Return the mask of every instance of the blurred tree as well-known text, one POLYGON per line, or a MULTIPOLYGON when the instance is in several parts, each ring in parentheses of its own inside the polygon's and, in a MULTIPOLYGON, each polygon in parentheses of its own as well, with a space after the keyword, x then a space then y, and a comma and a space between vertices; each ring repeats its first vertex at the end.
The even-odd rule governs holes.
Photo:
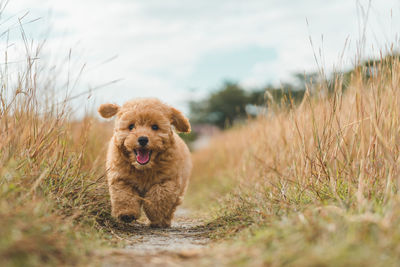
POLYGON ((244 89, 237 84, 232 82, 226 82, 221 89, 212 93, 207 99, 200 101, 192 101, 189 103, 191 120, 198 123, 208 123, 216 125, 222 128, 232 125, 235 120, 246 118, 246 105, 250 103, 250 98, 244 89))
POLYGON ((400 53, 392 53, 380 59, 369 59, 362 62, 350 70, 343 72, 336 72, 331 74, 330 78, 324 77, 321 78, 321 74, 315 72, 305 73, 297 73, 293 74, 293 82, 282 83, 279 87, 268 85, 263 88, 251 91, 245 90, 236 83, 232 82, 227 82, 218 90, 212 93, 204 99, 199 101, 192 101, 189 103, 190 113, 190 118, 193 123, 203 123, 212 124, 224 128, 251 115, 253 116, 258 113, 246 114, 246 110, 251 110, 247 107, 251 106, 252 108, 261 106, 265 107, 269 106, 266 97, 266 92, 273 97, 274 102, 281 105, 289 105, 301 102, 304 96, 306 89, 310 89, 310 94, 317 95, 322 92, 327 96, 338 90, 344 91, 349 85, 353 75, 356 73, 360 73, 364 79, 370 79, 379 74, 380 68, 385 67, 392 69, 393 62, 397 62, 400 57, 400 53))
POLYGON ((305 89, 304 81, 306 80, 305 75, 297 74, 294 76, 299 80, 296 85, 288 83, 283 84, 280 88, 269 85, 263 88, 251 91, 247 91, 236 83, 232 82, 225 82, 223 86, 218 90, 212 93, 204 99, 199 101, 189 101, 190 114, 190 118, 193 123, 204 123, 216 125, 221 128, 225 128, 231 126, 236 122, 244 119, 253 114, 247 114, 246 110, 250 106, 256 107, 259 106, 267 106, 266 95, 266 91, 270 92, 274 99, 278 103, 283 99, 293 99, 295 103, 301 101, 304 95, 305 89))

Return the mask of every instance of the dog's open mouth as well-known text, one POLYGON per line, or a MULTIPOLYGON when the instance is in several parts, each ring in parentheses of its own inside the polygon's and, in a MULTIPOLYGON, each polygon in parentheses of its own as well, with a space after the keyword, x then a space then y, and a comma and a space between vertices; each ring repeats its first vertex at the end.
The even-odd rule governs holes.
POLYGON ((143 165, 147 164, 150 160, 150 159, 152 152, 152 151, 147 149, 141 148, 137 149, 134 149, 134 154, 135 152, 137 162, 142 165, 143 165))

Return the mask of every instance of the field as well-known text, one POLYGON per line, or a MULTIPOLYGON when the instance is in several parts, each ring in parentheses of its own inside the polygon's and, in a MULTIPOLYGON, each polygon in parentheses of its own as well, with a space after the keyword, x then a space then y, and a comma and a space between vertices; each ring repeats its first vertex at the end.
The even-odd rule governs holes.
MULTIPOLYGON (((348 89, 343 92, 340 81, 336 83, 335 91, 330 95, 325 92, 317 97, 307 96, 298 108, 279 108, 271 115, 248 123, 214 139, 208 148, 195 154, 195 170, 191 193, 198 194, 198 198, 213 200, 198 204, 205 208, 218 201, 216 217, 211 223, 216 229, 214 233, 216 239, 229 237, 229 241, 218 246, 215 257, 220 258, 226 263, 248 266, 264 265, 269 266, 291 265, 296 266, 386 266, 397 265, 399 261, 399 232, 397 227, 400 217, 398 189, 399 185, 399 79, 399 63, 396 57, 386 57, 375 66, 376 73, 367 79, 368 69, 361 69, 353 74, 348 89)), ((323 84, 319 90, 324 90, 323 84)))
MULTIPOLYGON (((215 136, 207 147, 193 153, 194 170, 184 206, 203 222, 203 231, 212 241, 194 257, 184 261, 176 260, 175 264, 196 264, 201 265, 220 264, 244 266, 386 266, 397 265, 400 259, 400 200, 399 196, 400 102, 400 62, 397 56, 387 56, 378 61, 371 67, 359 67, 346 79, 339 75, 329 84, 322 82, 309 88, 304 100, 298 105, 277 102, 269 95, 267 113, 215 136)), ((99 256, 99 251, 126 246, 125 237, 137 228, 119 222, 110 217, 110 205, 105 180, 104 164, 106 144, 112 132, 112 123, 99 121, 95 114, 76 121, 71 117, 69 102, 56 100, 51 82, 32 59, 28 56, 25 68, 16 75, 10 75, 5 67, 1 68, 2 82, 0 98, 0 262, 6 266, 100 265, 105 256, 99 256)))

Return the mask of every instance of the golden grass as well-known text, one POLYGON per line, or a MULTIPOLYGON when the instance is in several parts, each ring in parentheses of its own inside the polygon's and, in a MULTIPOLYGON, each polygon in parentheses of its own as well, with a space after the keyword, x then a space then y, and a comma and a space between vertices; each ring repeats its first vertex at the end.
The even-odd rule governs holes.
MULTIPOLYGON (((311 92, 298 107, 288 108, 271 105, 269 114, 215 137, 208 148, 193 154, 194 170, 185 205, 193 209, 198 208, 207 216, 214 211, 209 226, 214 228, 214 237, 232 238, 216 247, 210 258, 229 264, 248 265, 345 266, 349 265, 376 266, 396 265, 400 260, 400 231, 397 226, 400 222, 399 171, 400 123, 400 63, 396 57, 386 57, 376 65, 377 70, 371 78, 366 78, 367 70, 361 68, 354 72, 348 89, 343 93, 340 76, 337 80, 334 92, 328 93, 324 84, 317 88, 310 88, 311 92)), ((104 165, 105 147, 112 130, 111 123, 102 123, 89 116, 80 121, 72 122, 68 104, 56 98, 53 79, 31 58, 37 58, 40 51, 29 51, 25 66, 15 75, 10 75, 6 64, 1 68, 0 113, 0 262, 5 265, 25 266, 30 265, 82 265, 93 264, 92 251, 110 237, 107 233, 111 227, 121 227, 110 216, 109 200, 104 178, 105 174, 104 165)))
POLYGON ((103 162, 108 134, 107 128, 93 118, 87 117, 78 123, 70 122, 71 113, 67 102, 56 103, 60 100, 54 97, 56 91, 54 77, 43 71, 43 66, 31 58, 38 58, 40 48, 34 52, 27 52, 26 64, 21 64, 16 76, 10 74, 7 63, 1 66, 0 112, 0 262, 5 265, 25 266, 30 265, 74 265, 89 261, 89 246, 93 249, 102 242, 99 237, 106 232, 108 225, 114 223, 109 217, 110 209, 108 201, 108 194, 105 182, 103 162))
POLYGON ((189 200, 206 208, 210 203, 210 199, 223 198, 215 219, 210 224, 217 228, 216 237, 228 236, 246 228, 228 250, 225 246, 218 254, 227 255, 228 262, 246 265, 256 264, 278 266, 285 265, 308 266, 312 265, 333 266, 352 264, 357 265, 393 265, 400 260, 400 249, 398 224, 400 220, 399 173, 400 123, 400 63, 397 58, 386 57, 378 64, 376 73, 370 80, 365 77, 368 70, 360 68, 353 74, 349 88, 343 94, 340 82, 336 83, 335 92, 330 95, 321 87, 306 97, 300 106, 292 109, 275 109, 273 113, 215 138, 207 149, 194 153, 195 166, 191 189, 194 199, 189 200), (232 191, 227 193, 225 185, 221 187, 228 180, 232 191), (201 192, 201 199, 197 198, 196 192, 201 192))

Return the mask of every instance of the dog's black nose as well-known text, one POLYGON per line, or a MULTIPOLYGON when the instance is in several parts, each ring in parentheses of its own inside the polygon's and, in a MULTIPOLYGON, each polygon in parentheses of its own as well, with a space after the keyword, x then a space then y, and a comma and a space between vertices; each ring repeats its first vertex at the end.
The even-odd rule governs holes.
POLYGON ((146 144, 147 144, 149 140, 148 141, 148 137, 144 136, 142 136, 138 138, 138 143, 142 146, 146 146, 146 144))

